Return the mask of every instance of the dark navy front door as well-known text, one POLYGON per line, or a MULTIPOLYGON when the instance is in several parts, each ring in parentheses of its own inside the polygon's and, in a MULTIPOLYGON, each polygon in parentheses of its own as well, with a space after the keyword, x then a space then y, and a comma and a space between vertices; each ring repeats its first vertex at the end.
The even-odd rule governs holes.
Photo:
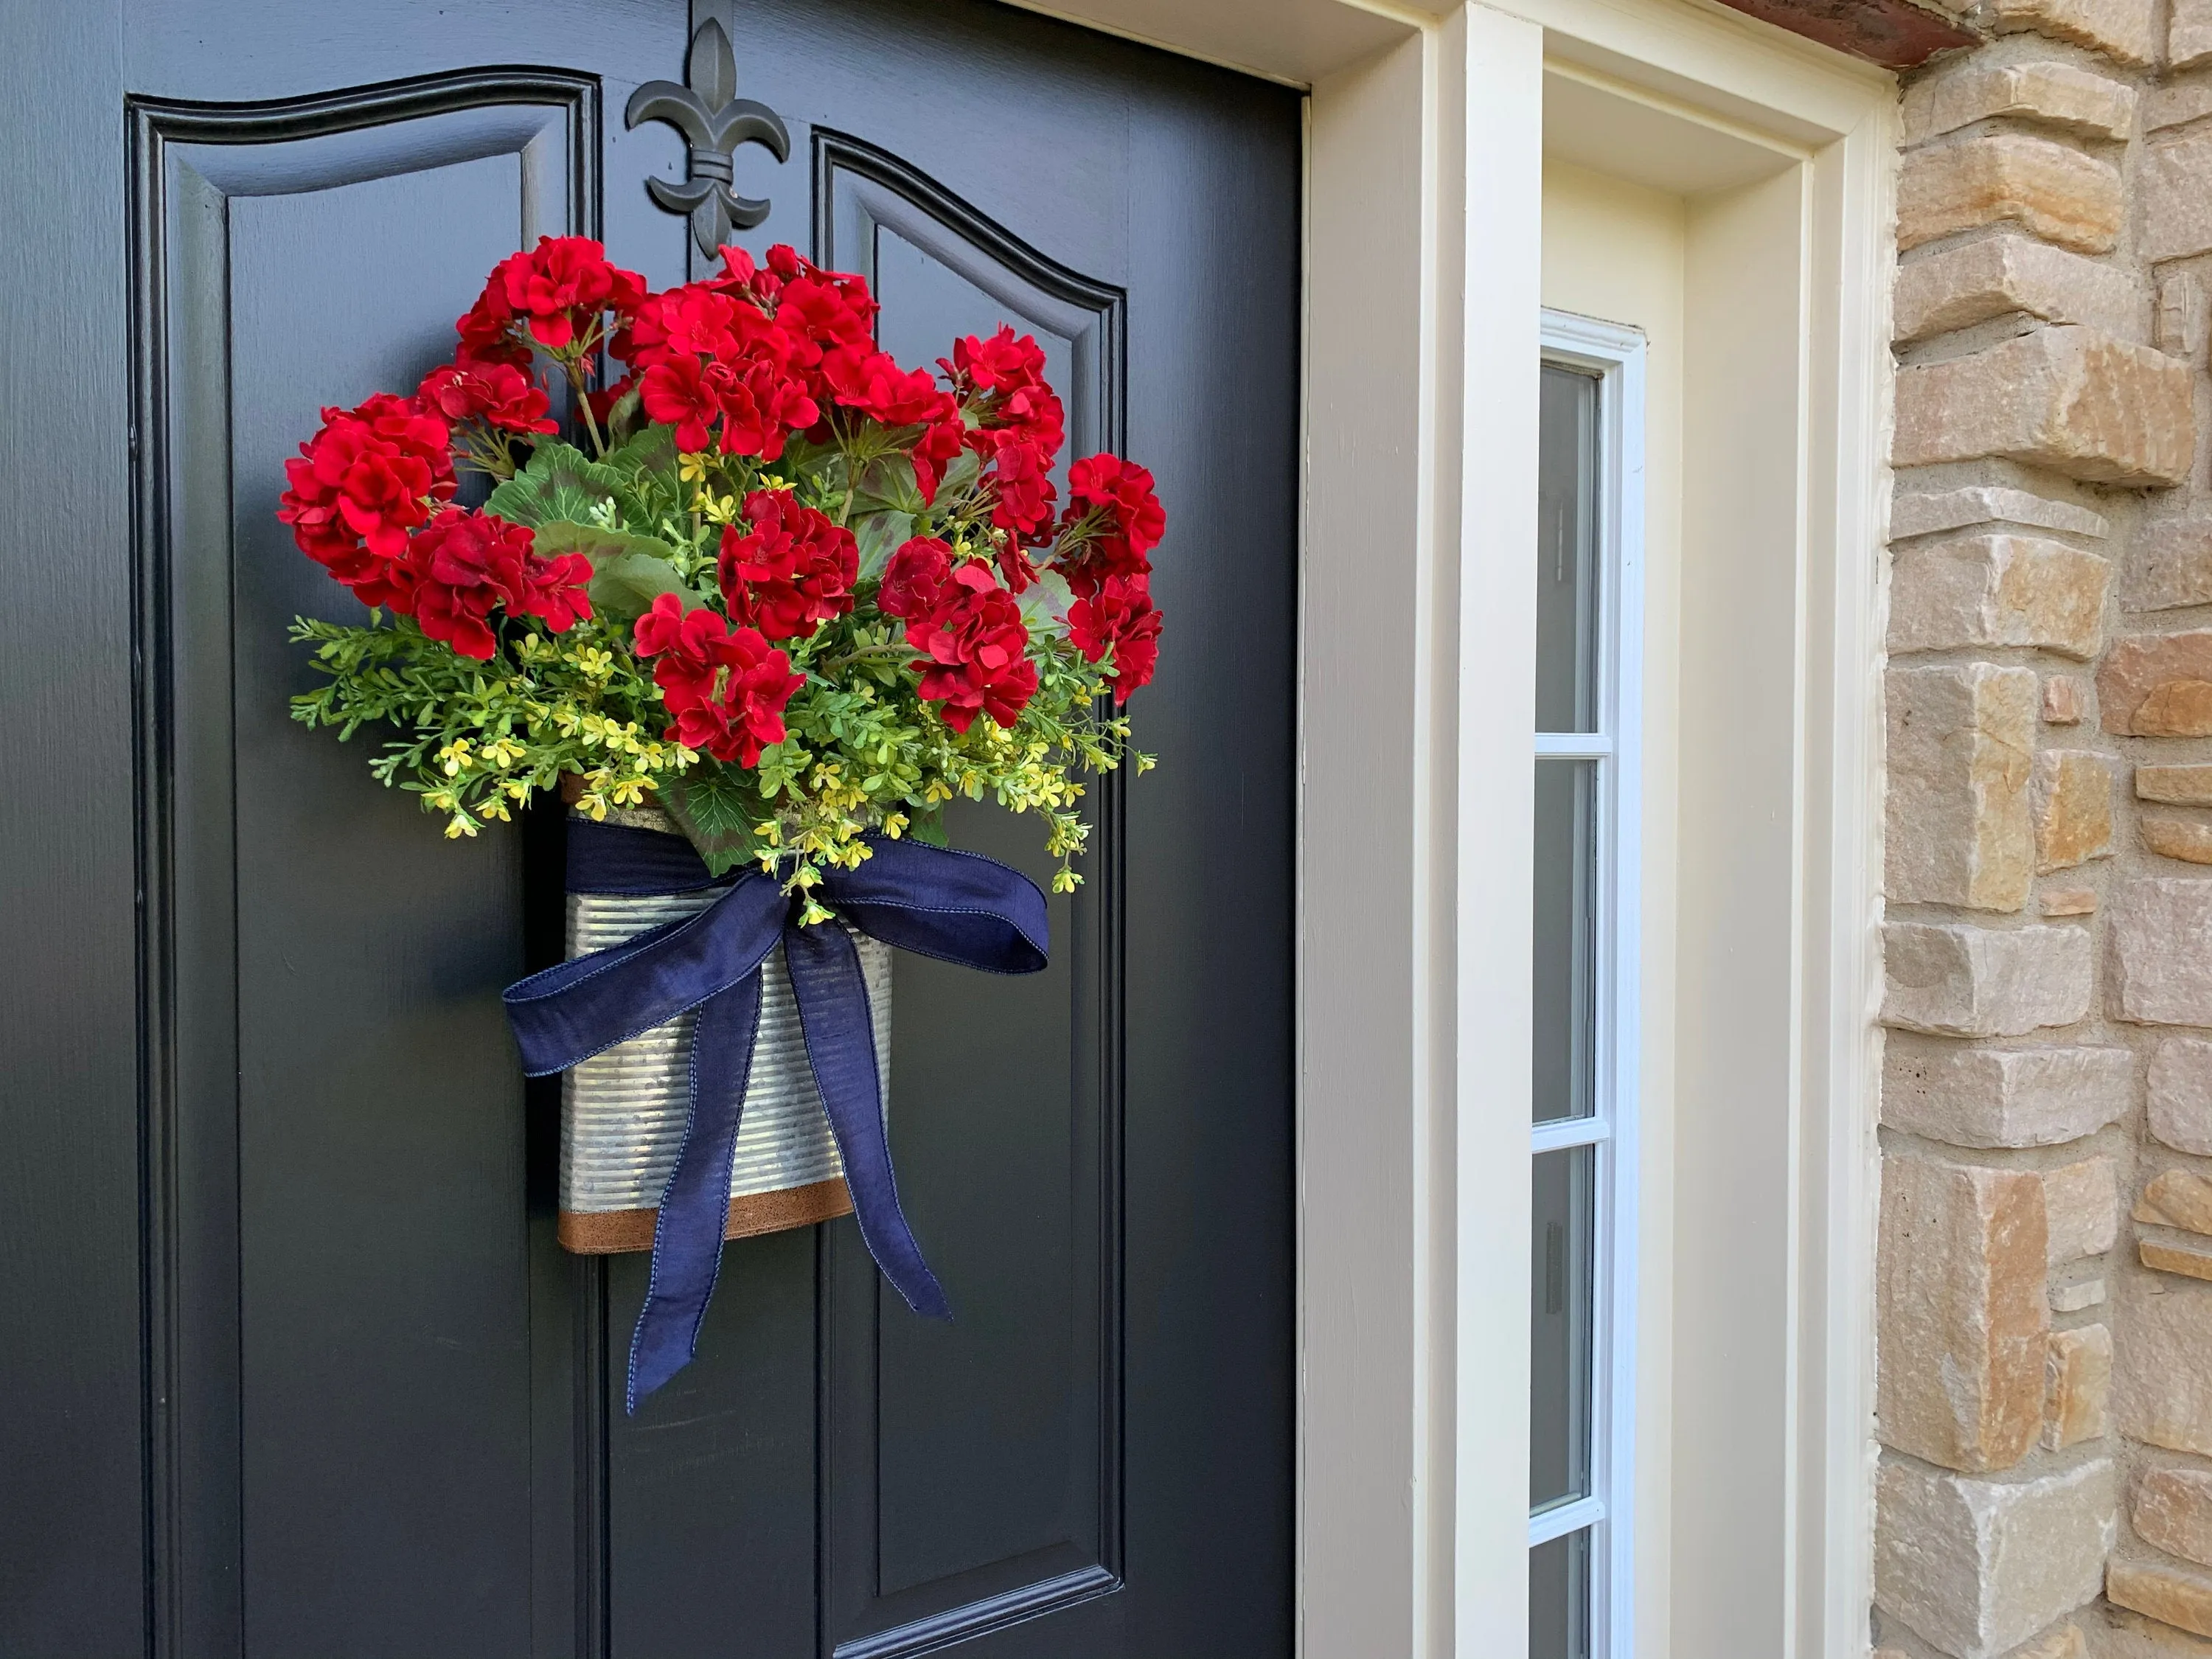
MULTIPOLYGON (((0 1106, 0 1651, 15 1658, 799 1658, 952 1652, 984 1659, 1241 1659, 1290 1653, 1292 1620, 1292 894, 1300 110, 1291 92, 982 0, 87 1, 21 15, 9 29, 8 374, 0 832, 9 866, 0 1106), (647 193, 690 172, 677 129, 623 117, 641 82, 683 77, 689 41, 711 16, 728 34, 739 94, 780 115, 789 148, 737 147, 732 193, 769 204, 745 244, 790 241, 875 283, 884 346, 918 366, 1005 319, 1042 340, 1069 410, 1070 453, 1123 448, 1154 468, 1170 520, 1155 586, 1169 622, 1159 678, 1132 706, 1158 771, 1090 798, 1098 829, 1079 895, 1054 900, 1052 969, 1000 981, 901 957, 890 1096, 902 1194, 957 1319, 922 1322, 878 1283, 849 1220, 732 1244, 697 1362, 626 1420, 620 1357, 644 1286, 643 1258, 569 1258, 553 1240, 554 1093, 520 1081, 496 994, 560 948, 558 817, 456 845, 346 748, 287 722, 286 696, 307 682, 285 622, 349 605, 274 520, 283 460, 323 405, 415 384, 496 259, 542 234, 592 234, 658 287, 702 268, 690 219, 647 193)), ((954 814, 955 840, 1042 874, 1035 827, 980 805, 954 814)))

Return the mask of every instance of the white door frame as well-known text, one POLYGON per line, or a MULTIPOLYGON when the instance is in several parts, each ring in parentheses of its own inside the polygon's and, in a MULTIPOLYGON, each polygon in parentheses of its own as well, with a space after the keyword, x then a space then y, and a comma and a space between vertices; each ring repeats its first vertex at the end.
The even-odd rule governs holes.
POLYGON ((1880 816, 1879 682, 1895 86, 1887 76, 1699 0, 1513 0, 1427 8, 1382 0, 1012 0, 1043 11, 1308 88, 1300 919, 1298 1629, 1306 1659, 1512 1659, 1526 1651, 1530 848, 1540 191, 1547 100, 1574 109, 1573 158, 1690 195, 1692 219, 1683 558, 1674 637, 1650 639, 1653 763, 1646 997, 1672 1024, 1646 1036, 1681 1113, 1652 1179, 1676 1183, 1644 1205, 1644 1319, 1669 1322, 1671 1369, 1644 1381, 1674 1412, 1638 1441, 1638 1659, 1733 1652, 1856 1659, 1866 1653, 1870 1502, 1872 1126, 1880 816), (1753 1363, 1698 1369, 1722 1304, 1743 1310, 1726 1335, 1753 1363), (1712 1562, 1739 1549, 1759 1556, 1765 1595, 1715 1583, 1712 1562), (1715 713, 1733 690, 1764 716, 1735 748, 1715 713), (1744 1456, 1708 1456, 1748 1407, 1764 1438, 1744 1456), (1770 1009, 1725 1044, 1729 1006, 1770 1009), (1738 490, 1729 445, 1756 464, 1738 490))

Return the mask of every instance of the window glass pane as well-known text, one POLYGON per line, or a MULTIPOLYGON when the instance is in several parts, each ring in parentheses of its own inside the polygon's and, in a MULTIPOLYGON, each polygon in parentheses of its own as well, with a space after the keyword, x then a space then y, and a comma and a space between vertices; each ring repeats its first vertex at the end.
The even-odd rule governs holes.
POLYGON ((1595 1110, 1595 982, 1596 761, 1541 759, 1535 762, 1534 875, 1533 941, 1534 1015, 1533 1121, 1540 1122, 1590 1115, 1595 1110))
POLYGON ((1594 1388, 1594 1212, 1595 1147, 1582 1146, 1541 1153, 1534 1158, 1530 1503, 1537 1510, 1589 1494, 1594 1388))
POLYGON ((1598 639, 1597 380, 1589 375, 1547 364, 1542 369, 1540 417, 1536 730, 1551 733, 1597 731, 1598 639))
POLYGON ((1535 1547, 1530 1556, 1530 1659, 1588 1659, 1590 1653, 1590 1576, 1591 1533, 1586 1528, 1535 1547))

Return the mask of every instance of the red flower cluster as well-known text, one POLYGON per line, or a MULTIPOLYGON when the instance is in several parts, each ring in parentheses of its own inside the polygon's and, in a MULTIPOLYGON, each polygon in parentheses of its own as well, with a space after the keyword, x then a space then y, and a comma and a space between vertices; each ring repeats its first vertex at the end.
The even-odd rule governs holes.
POLYGON ((416 400, 379 393, 353 410, 323 410, 323 427, 285 466, 289 486, 280 500, 279 520, 291 526, 301 549, 372 605, 383 603, 387 568, 404 558, 409 534, 428 522, 438 504, 452 498, 457 487, 448 450, 451 433, 444 421, 425 411, 416 400))
POLYGON ((679 449, 703 450, 716 433, 723 452, 778 459, 789 433, 816 428, 833 404, 850 408, 890 425, 919 424, 949 417, 953 406, 924 374, 908 374, 872 342, 876 304, 861 277, 821 270, 781 244, 760 267, 741 248, 725 248, 723 275, 649 298, 613 348, 640 379, 641 404, 650 418, 674 426, 679 449))
POLYGON ((678 448, 693 452, 708 447, 718 422, 724 452, 779 459, 788 432, 811 428, 819 417, 818 406, 809 394, 795 342, 757 306, 708 284, 696 284, 653 297, 617 347, 641 378, 641 401, 648 417, 675 427, 678 448))
POLYGON ((1155 495, 1153 476, 1144 467, 1102 453, 1075 462, 1070 471, 1071 504, 1063 521, 1061 550, 1054 563, 1079 594, 1091 594, 1109 576, 1144 577, 1151 574, 1149 554, 1164 533, 1164 514, 1155 495))
POLYGON ((453 424, 479 418, 493 428, 520 434, 552 434, 559 428, 550 415, 549 397, 523 369, 504 362, 463 360, 432 370, 421 383, 416 397, 423 404, 453 424))
POLYGON ((378 394, 353 411, 324 410, 325 425, 287 466, 290 487, 282 498, 278 518, 292 526, 297 544, 367 604, 417 617, 426 635, 450 642, 461 655, 488 659, 496 645, 486 618, 495 606, 543 617, 556 633, 592 614, 584 591, 592 574, 588 560, 573 553, 549 560, 534 554, 531 530, 448 505, 455 489, 447 422, 416 399, 378 394))
MULTIPOLYGON (((963 734, 980 714, 1011 728, 1039 686, 1018 596, 1036 578, 1031 553, 1046 546, 1073 594, 1066 637, 1093 664, 1112 658, 1117 701, 1152 678, 1162 625, 1147 581, 1165 521, 1148 471, 1107 453, 1076 461, 1061 513, 1051 474, 1065 441, 1066 410, 1046 380, 1043 349, 1010 327, 957 341, 939 380, 903 368, 874 340, 877 303, 859 276, 824 271, 780 245, 761 263, 730 246, 720 276, 653 295, 586 238, 547 238, 501 262, 458 328, 459 356, 424 377, 413 398, 377 395, 352 410, 325 410, 323 427, 290 462, 280 514, 304 550, 367 603, 416 617, 424 634, 479 660, 497 652, 493 613, 540 618, 556 634, 590 617, 591 560, 578 553, 540 556, 531 529, 455 505, 454 458, 506 476, 513 440, 557 432, 532 352, 551 353, 575 390, 603 413, 632 386, 647 417, 673 428, 677 447, 779 459, 794 433, 845 441, 847 417, 891 429, 880 445, 908 457, 926 501, 963 450, 978 457, 978 498, 962 506, 968 520, 988 511, 995 556, 957 557, 944 540, 916 537, 896 550, 876 597, 921 658, 920 695, 963 734), (603 348, 629 371, 611 386, 598 373, 603 348)), ((721 538, 717 573, 728 617, 663 594, 635 626, 635 649, 653 664, 676 741, 747 768, 784 735, 783 710, 805 678, 778 647, 854 610, 860 557, 854 534, 781 488, 753 489, 721 538)))
POLYGON ((675 594, 663 593, 635 623, 634 642, 639 656, 659 657, 653 674, 673 720, 665 736, 720 760, 752 768, 764 747, 781 742, 787 735, 781 712, 804 679, 756 628, 731 625, 711 610, 684 611, 675 594))
POLYGON ((1034 544, 1052 519, 1055 493, 1048 476, 1064 439, 1065 410, 1044 378, 1045 354, 1034 338, 1002 324, 989 340, 969 336, 957 342, 951 360, 939 360, 964 413, 975 424, 964 429, 963 441, 985 462, 984 478, 994 490, 993 524, 1010 532, 1012 543, 1002 562, 1006 580, 1019 593, 1035 574, 1020 547, 1034 544))
POLYGON ((458 322, 463 360, 527 367, 532 343, 552 353, 588 351, 599 343, 599 330, 608 311, 627 319, 647 296, 643 278, 611 264, 599 241, 580 237, 542 237, 535 249, 513 254, 495 267, 475 307, 458 322))
POLYGON ((811 635, 817 625, 852 609, 859 562, 858 547, 853 534, 784 490, 755 490, 746 497, 743 510, 752 528, 742 534, 734 524, 723 530, 717 575, 732 620, 759 629, 769 640, 779 641, 811 635))
POLYGON ((1156 669, 1162 620, 1152 600, 1145 577, 1109 576, 1089 596, 1077 599, 1068 611, 1069 639, 1089 661, 1098 662, 1113 647, 1115 702, 1125 702, 1131 692, 1149 683, 1156 669))
POLYGON ((1027 659, 1028 632, 1014 599, 996 580, 988 563, 971 561, 955 566, 947 544, 934 538, 917 538, 902 545, 888 566, 878 598, 879 610, 904 619, 906 641, 929 659, 918 690, 922 699, 940 703, 942 718, 955 732, 967 732, 978 713, 987 713, 1002 728, 1011 728, 1038 686, 1036 669, 1027 659))
POLYGON ((955 343, 952 359, 940 361, 964 406, 979 422, 968 441, 981 453, 992 453, 1012 442, 1038 448, 1048 469, 1064 441, 1064 407, 1044 378, 1045 356, 1033 336, 1015 336, 1010 325, 1002 325, 989 340, 969 336, 955 343))
POLYGON ((448 507, 411 540, 406 562, 413 589, 404 604, 392 600, 395 611, 412 611, 428 637, 447 641, 459 655, 483 661, 493 656, 498 643, 488 620, 493 609, 502 605, 511 613, 541 617, 556 634, 592 614, 585 590, 592 572, 587 558, 574 552, 545 558, 534 553, 532 531, 489 514, 448 507))
POLYGON ((1161 619, 1149 592, 1150 554, 1164 532, 1164 516, 1148 470, 1105 453, 1077 460, 1070 469, 1071 502, 1064 518, 1054 565, 1079 598, 1068 613, 1070 639, 1090 661, 1097 662, 1113 647, 1117 702, 1149 682, 1156 668, 1161 619))
POLYGON ((890 427, 933 425, 957 418, 953 399, 939 389, 926 370, 904 371, 890 355, 868 344, 859 347, 838 346, 824 354, 822 375, 834 402, 890 427))

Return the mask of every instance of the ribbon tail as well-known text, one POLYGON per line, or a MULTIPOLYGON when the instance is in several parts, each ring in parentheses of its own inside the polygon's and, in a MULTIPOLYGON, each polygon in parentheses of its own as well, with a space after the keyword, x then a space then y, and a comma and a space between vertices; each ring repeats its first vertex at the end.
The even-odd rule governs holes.
POLYGON ((718 1276, 729 1207, 732 1156, 749 1080, 762 998, 763 977, 758 969, 698 1005, 690 1049, 690 1100, 686 1132, 657 1212, 648 1291, 635 1330, 629 1363, 627 1410, 633 1414, 640 1403, 690 1363, 718 1276))
POLYGON ((884 1127, 872 1014, 857 950, 848 933, 833 922, 803 927, 787 926, 783 933, 786 959, 813 1073, 839 1152, 863 1239, 881 1271, 917 1314, 949 1320, 951 1304, 921 1252, 899 1202, 884 1127))

